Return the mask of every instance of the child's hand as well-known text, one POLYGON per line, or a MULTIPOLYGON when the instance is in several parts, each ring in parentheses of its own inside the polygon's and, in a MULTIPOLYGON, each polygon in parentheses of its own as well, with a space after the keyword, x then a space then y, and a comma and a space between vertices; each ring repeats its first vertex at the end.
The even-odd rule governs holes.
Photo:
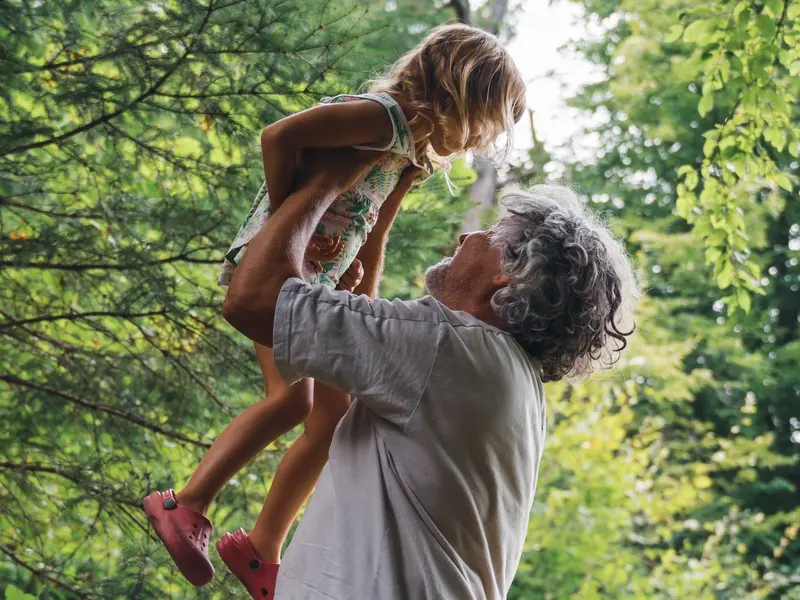
POLYGON ((358 286, 361 282, 364 276, 364 270, 361 262, 358 258, 354 258, 353 262, 347 270, 342 276, 338 284, 336 289, 346 291, 352 293, 358 286))
POLYGON ((306 258, 314 267, 317 273, 322 272, 322 263, 331 261, 335 259, 340 255, 344 248, 339 238, 331 238, 326 236, 315 234, 311 239, 306 252, 306 258))

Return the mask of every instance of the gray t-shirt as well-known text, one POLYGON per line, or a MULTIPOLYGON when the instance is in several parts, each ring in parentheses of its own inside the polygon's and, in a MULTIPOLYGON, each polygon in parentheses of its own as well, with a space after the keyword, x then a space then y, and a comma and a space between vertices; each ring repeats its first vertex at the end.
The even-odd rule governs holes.
POLYGON ((274 358, 287 383, 308 376, 350 393, 356 399, 334 434, 329 460, 283 560, 276 590, 277 600, 434 600, 505 599, 520 560, 535 490, 545 431, 545 403, 538 364, 507 334, 461 312, 454 312, 430 297, 411 302, 374 300, 291 279, 284 285, 279 298, 274 327, 274 358))

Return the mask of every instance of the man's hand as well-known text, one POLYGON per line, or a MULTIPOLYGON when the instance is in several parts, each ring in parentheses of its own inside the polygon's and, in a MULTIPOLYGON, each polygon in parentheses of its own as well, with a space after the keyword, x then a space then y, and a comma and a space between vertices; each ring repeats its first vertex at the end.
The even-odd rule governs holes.
POLYGON ((357 288, 364 276, 364 271, 362 263, 358 258, 354 258, 353 262, 347 270, 342 276, 338 284, 336 289, 346 291, 352 293, 357 288))

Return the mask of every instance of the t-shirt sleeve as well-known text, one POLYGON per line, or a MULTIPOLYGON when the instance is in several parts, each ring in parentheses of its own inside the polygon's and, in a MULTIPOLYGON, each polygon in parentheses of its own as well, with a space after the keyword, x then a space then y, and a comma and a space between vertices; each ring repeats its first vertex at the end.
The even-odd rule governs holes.
POLYGON ((399 426, 404 426, 413 413, 425 389, 438 349, 441 317, 434 301, 401 302, 357 296, 323 286, 311 286, 298 279, 290 279, 284 284, 278 300, 275 318, 273 342, 275 362, 284 380, 290 384, 304 377, 310 377, 351 394, 379 415, 399 426))

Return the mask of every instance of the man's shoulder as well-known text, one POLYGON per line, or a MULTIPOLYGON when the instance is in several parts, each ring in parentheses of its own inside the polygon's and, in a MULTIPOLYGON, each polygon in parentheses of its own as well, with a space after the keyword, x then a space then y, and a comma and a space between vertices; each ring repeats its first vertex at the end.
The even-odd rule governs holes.
POLYGON ((416 302, 424 303, 439 312, 441 322, 451 326, 456 333, 468 335, 472 333, 485 334, 490 338, 494 338, 499 342, 504 344, 509 343, 515 343, 512 335, 479 319, 466 311, 453 310, 428 295, 416 302))
POLYGON ((282 290, 283 302, 290 303, 302 299, 310 301, 312 309, 318 312, 330 312, 332 307, 336 309, 343 309, 355 318, 367 317, 377 320, 390 320, 426 323, 436 326, 449 320, 444 310, 444 306, 430 297, 407 301, 398 299, 390 300, 382 298, 373 299, 365 295, 357 295, 344 291, 335 290, 325 285, 311 285, 298 278, 286 280, 282 290))
POLYGON ((408 323, 409 327, 400 327, 399 330, 418 331, 419 327, 411 325, 415 323, 447 329, 453 336, 460 338, 470 348, 491 346, 500 348, 504 354, 511 353, 524 362, 532 360, 517 343, 511 334, 486 323, 466 312, 451 309, 431 296, 427 296, 412 300, 370 298, 364 295, 357 296, 347 292, 334 290, 328 287, 319 285, 310 285, 298 279, 286 281, 282 292, 290 298, 299 296, 311 299, 319 306, 319 310, 328 309, 332 306, 343 308, 355 318, 368 317, 372 320, 389 320, 408 323))
POLYGON ((539 362, 524 350, 515 339, 513 335, 489 324, 464 311, 455 311, 429 297, 419 300, 434 304, 441 315, 441 323, 446 324, 453 338, 457 339, 456 345, 461 349, 457 352, 453 343, 449 344, 457 354, 464 352, 480 358, 479 362, 492 365, 492 379, 502 377, 504 373, 515 378, 522 373, 533 382, 539 381, 541 370, 539 362))

